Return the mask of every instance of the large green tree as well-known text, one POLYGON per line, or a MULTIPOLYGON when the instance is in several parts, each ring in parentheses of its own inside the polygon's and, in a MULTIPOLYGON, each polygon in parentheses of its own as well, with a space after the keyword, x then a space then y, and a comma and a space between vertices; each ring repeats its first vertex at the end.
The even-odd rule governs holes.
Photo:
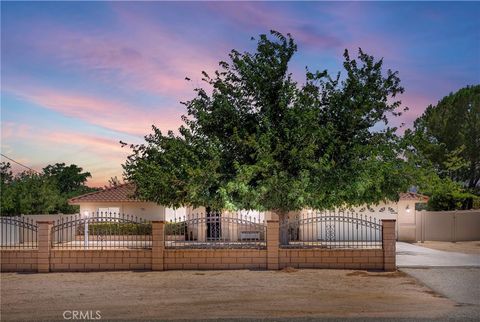
POLYGON ((49 165, 43 169, 43 173, 47 176, 55 180, 58 188, 62 194, 69 194, 84 190, 87 179, 91 177, 90 172, 83 172, 83 169, 74 164, 67 166, 63 163, 57 163, 53 165, 49 165))
POLYGON ((13 209, 14 205, 14 194, 12 189, 9 189, 12 182, 14 178, 14 176, 12 172, 10 163, 6 162, 1 162, 0 165, 0 214, 3 214, 7 210, 13 209))
POLYGON ((436 104, 428 106, 423 115, 415 121, 413 130, 408 130, 405 135, 419 156, 428 160, 440 177, 447 178, 460 183, 473 191, 479 186, 480 176, 480 84, 463 88, 445 97, 436 104))
POLYGON ((399 139, 395 134, 396 129, 389 126, 387 116, 396 115, 401 103, 395 98, 403 91, 397 73, 383 69, 383 62, 359 50, 357 59, 352 59, 346 50, 344 56, 345 73, 331 77, 327 71, 313 72, 307 70, 304 84, 296 83, 289 72, 289 62, 297 50, 297 46, 291 37, 272 31, 270 36, 260 35, 255 53, 231 51, 229 62, 219 62, 220 69, 212 75, 203 72, 205 88, 196 88, 196 97, 184 103, 188 112, 177 134, 170 132, 165 135, 153 126, 153 133, 145 137, 146 144, 132 146, 133 152, 123 166, 126 179, 136 184, 138 197, 170 206, 201 205, 217 208, 269 209, 282 213, 307 207, 322 208, 392 199, 409 186, 408 177, 402 175, 404 160, 400 158, 399 139))
POLYGON ((31 171, 26 171, 13 175, 10 164, 2 162, 0 165, 1 183, 1 195, 0 214, 5 215, 60 213, 74 213, 78 211, 78 206, 72 206, 68 204, 68 199, 78 195, 96 190, 85 185, 86 181, 90 174, 74 164, 67 166, 63 163, 48 166, 44 168, 42 173, 38 173, 31 171))
POLYGON ((97 190, 97 189, 86 186, 86 182, 91 176, 90 172, 84 172, 82 168, 74 164, 67 165, 64 163, 57 163, 53 165, 49 165, 43 169, 43 173, 47 180, 49 180, 53 182, 57 188, 60 194, 60 201, 54 211, 62 213, 74 213, 79 211, 79 206, 68 205, 68 199, 79 195, 97 190))
POLYGON ((2 180, 1 187, 1 198, 0 215, 25 214, 41 214, 54 212, 61 201, 61 196, 54 182, 47 179, 44 175, 30 171, 24 171, 14 176, 10 169, 10 163, 2 163, 0 168, 2 180))

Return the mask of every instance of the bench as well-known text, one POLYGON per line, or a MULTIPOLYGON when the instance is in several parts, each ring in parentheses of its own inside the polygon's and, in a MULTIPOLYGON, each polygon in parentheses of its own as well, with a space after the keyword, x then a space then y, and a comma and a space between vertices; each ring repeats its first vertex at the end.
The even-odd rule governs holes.
POLYGON ((258 231, 241 231, 240 234, 240 239, 243 240, 260 240, 260 232, 258 231))

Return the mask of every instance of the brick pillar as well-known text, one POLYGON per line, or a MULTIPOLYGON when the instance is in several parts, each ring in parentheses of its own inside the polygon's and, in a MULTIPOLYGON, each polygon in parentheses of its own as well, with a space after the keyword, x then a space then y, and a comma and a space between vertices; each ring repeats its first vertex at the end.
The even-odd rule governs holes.
POLYGON ((51 230, 53 225, 53 221, 37 221, 38 229, 38 246, 37 269, 38 273, 46 273, 50 271, 50 251, 52 242, 51 239, 51 230))
POLYGON ((267 270, 278 270, 279 268, 279 224, 278 215, 272 213, 271 218, 267 220, 267 270))
POLYGON ((165 246, 164 241, 164 221, 152 221, 152 271, 164 271, 164 250, 165 246))
POLYGON ((396 271, 396 250, 395 227, 395 219, 382 219, 383 243, 384 267, 384 271, 396 271))

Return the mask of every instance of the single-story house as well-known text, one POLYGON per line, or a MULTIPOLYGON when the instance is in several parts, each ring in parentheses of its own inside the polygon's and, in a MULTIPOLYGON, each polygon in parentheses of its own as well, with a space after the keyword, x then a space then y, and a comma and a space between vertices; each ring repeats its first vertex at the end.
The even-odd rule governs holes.
MULTIPOLYGON (((250 229, 255 230, 255 225, 244 225, 242 219, 254 223, 261 223, 266 219, 263 213, 254 211, 225 212, 221 213, 207 210, 203 207, 194 209, 189 207, 173 209, 151 202, 146 202, 133 198, 135 186, 129 183, 72 198, 68 201, 72 205, 80 205, 80 214, 85 215, 93 213, 123 214, 137 217, 147 220, 164 220, 168 222, 186 222, 195 223, 196 227, 187 227, 190 234, 198 233, 193 238, 200 240, 205 240, 209 238, 225 238, 231 240, 239 237, 239 231, 247 234, 250 229), (235 219, 228 221, 228 225, 221 225, 221 216, 235 219), (206 230, 206 234, 200 233, 206 230)), ((428 202, 428 197, 412 192, 400 193, 399 202, 389 202, 376 205, 355 207, 351 209, 355 213, 377 219, 397 219, 397 237, 401 240, 413 240, 415 235, 415 224, 416 220, 415 211, 417 203, 424 203, 428 202)), ((311 210, 304 210, 299 212, 292 212, 288 215, 303 218, 313 215, 311 210)))
POLYGON ((153 202, 146 202, 133 198, 135 188, 133 184, 129 184, 127 183, 82 195, 69 199, 69 205, 80 205, 80 213, 82 216, 94 213, 110 214, 114 215, 122 214, 139 217, 146 220, 164 220, 166 208, 153 202))

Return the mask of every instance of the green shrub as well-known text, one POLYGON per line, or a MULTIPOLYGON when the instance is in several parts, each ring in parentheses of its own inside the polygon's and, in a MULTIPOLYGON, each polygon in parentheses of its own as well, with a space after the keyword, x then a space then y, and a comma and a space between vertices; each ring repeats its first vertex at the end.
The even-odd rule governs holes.
POLYGON ((480 209, 480 198, 479 196, 475 196, 475 198, 473 200, 472 209, 480 209))
POLYGON ((186 222, 180 222, 176 223, 168 222, 165 225, 165 234, 168 235, 185 235, 187 232, 187 226, 186 222))
MULTIPOLYGON (((90 223, 88 227, 90 233, 97 235, 150 235, 152 232, 152 225, 149 223, 139 223, 141 224, 133 223, 116 223, 106 222, 104 223, 90 223)), ((84 226, 83 225, 77 229, 79 233, 83 233, 84 226)))

